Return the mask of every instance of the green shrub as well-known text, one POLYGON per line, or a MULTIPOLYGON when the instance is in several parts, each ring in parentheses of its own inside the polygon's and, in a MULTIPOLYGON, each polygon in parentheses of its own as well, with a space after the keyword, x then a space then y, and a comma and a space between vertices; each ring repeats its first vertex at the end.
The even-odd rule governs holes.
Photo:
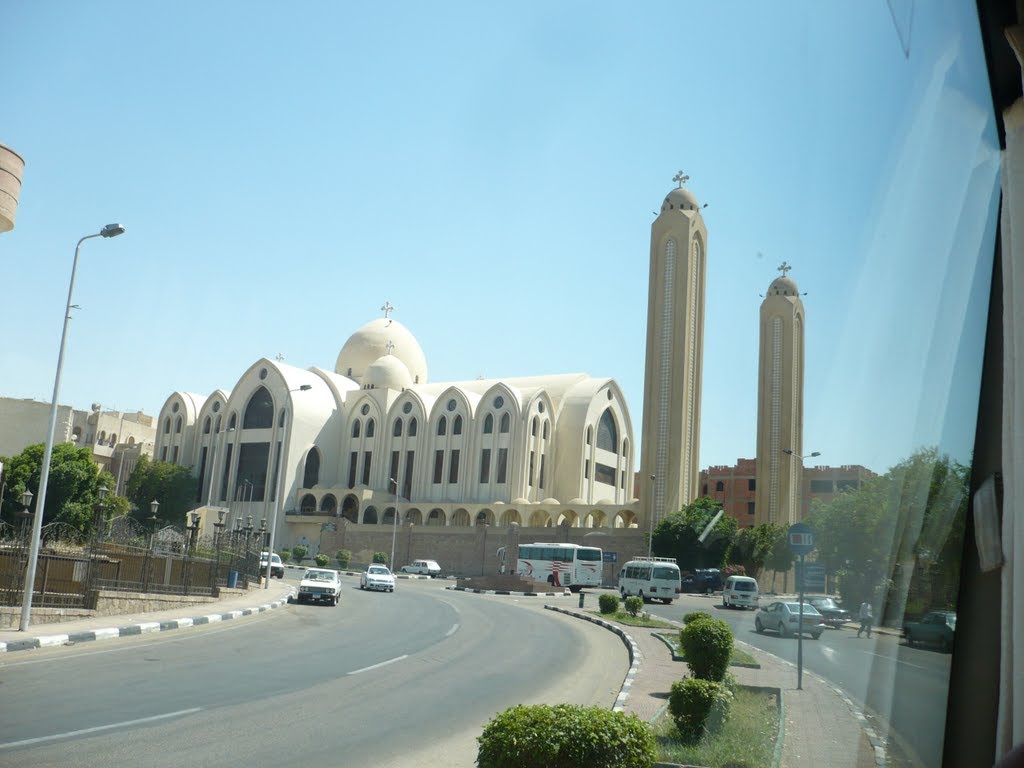
POLYGON ((321 568, 325 568, 328 564, 330 560, 328 556, 322 553, 318 553, 314 558, 316 565, 321 568))
POLYGON ((349 566, 352 556, 351 550, 341 549, 336 552, 335 557, 340 569, 345 569, 349 566))
POLYGON ((603 708, 560 704, 556 705, 515 706, 499 714, 488 723, 478 741, 477 765, 482 768, 649 768, 657 760, 654 736, 647 725, 634 715, 611 711, 603 708))
POLYGON ((372 563, 379 564, 388 564, 388 557, 387 553, 378 551, 373 553, 372 558, 372 563))
POLYGON ((301 545, 295 545, 292 549, 292 556, 297 564, 301 564, 302 561, 305 557, 308 551, 308 547, 301 545))
POLYGON ((626 597, 624 604, 626 612, 631 616, 635 617, 642 611, 644 603, 643 599, 638 596, 626 597))
POLYGON ((619 604, 619 596, 611 593, 604 593, 599 596, 599 609, 601 614, 613 614, 617 612, 619 604))
POLYGON ((718 682, 722 680, 728 666, 734 642, 733 636, 728 624, 720 619, 710 618, 694 621, 686 625, 680 633, 680 644, 692 675, 700 679, 718 682))
POLYGON ((279 550, 279 555, 283 563, 288 563, 291 559, 291 551, 287 549, 279 550))
POLYGON ((726 686, 713 681, 694 678, 685 678, 672 684, 669 700, 669 712, 683 742, 687 744, 693 744, 700 740, 706 733, 714 733, 718 731, 727 718, 733 696, 726 686))
POLYGON ((713 618, 709 613, 701 611, 692 611, 694 612, 689 612, 683 615, 682 619, 685 624, 689 624, 695 621, 709 618, 713 618))

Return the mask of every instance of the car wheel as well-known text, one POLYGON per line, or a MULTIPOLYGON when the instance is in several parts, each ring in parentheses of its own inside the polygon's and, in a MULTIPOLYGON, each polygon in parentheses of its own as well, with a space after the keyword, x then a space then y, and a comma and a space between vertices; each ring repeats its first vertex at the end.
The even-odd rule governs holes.
POLYGON ((778 632, 781 637, 789 637, 790 631, 784 621, 780 621, 778 625, 778 632))
POLYGON ((759 617, 755 619, 755 629, 757 633, 764 633, 764 627, 759 617))
POLYGON ((359 586, 360 590, 365 590, 365 585, 361 583, 360 584, 359 586))
POLYGON ((333 604, 336 607, 339 603, 340 599, 340 595, 334 597, 333 604))
POLYGON ((952 646, 950 641, 947 637, 943 636, 940 640, 940 648, 943 653, 948 653, 952 650, 952 646))
POLYGON ((722 602, 722 606, 723 608, 727 608, 728 607, 728 603, 724 595, 723 594, 722 602))
POLYGON ((624 588, 620 588, 620 594, 621 598, 624 602, 625 598, 626 600, 627 594, 624 588))
POLYGON ((913 647, 914 643, 913 636, 908 630, 905 634, 906 643, 909 647, 913 647))
POLYGON ((814 640, 818 640, 820 638, 821 632, 816 632, 818 633, 812 633, 812 637, 814 640))

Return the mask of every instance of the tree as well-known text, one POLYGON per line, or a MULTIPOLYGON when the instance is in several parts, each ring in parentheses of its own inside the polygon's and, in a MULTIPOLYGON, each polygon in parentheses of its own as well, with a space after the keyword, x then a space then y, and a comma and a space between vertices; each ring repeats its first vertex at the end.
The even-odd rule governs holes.
MULTIPOLYGON (((76 446, 71 443, 60 443, 55 445, 52 452, 45 504, 43 508, 43 525, 56 521, 68 523, 84 533, 91 531, 94 505, 99 499, 98 490, 101 485, 113 490, 114 478, 108 473, 100 473, 89 448, 76 446)), ((45 444, 39 443, 27 447, 17 456, 2 459, 6 481, 0 508, 3 518, 9 522, 17 521, 22 510, 21 495, 27 489, 34 494, 32 510, 39 510, 41 502, 38 494, 45 444)), ((128 504, 119 497, 108 495, 104 505, 106 516, 128 504)))
POLYGON ((784 590, 788 589, 788 571, 792 568, 795 557, 789 545, 788 536, 788 530, 778 526, 774 526, 777 530, 771 542, 771 547, 765 562, 765 566, 773 571, 771 591, 775 592, 775 584, 776 576, 781 571, 784 575, 784 590))
POLYGON ((655 555, 675 558, 680 567, 687 570, 708 567, 719 567, 724 564, 726 557, 737 531, 737 523, 732 517, 724 516, 717 522, 703 544, 697 539, 721 508, 719 503, 705 497, 693 502, 677 512, 668 515, 655 526, 652 543, 652 550, 655 555))
POLYGON ((129 479, 126 490, 128 499, 135 505, 134 515, 141 519, 150 517, 150 505, 153 500, 159 501, 159 518, 173 525, 184 525, 186 513, 196 506, 196 497, 198 490, 198 480, 193 477, 189 468, 165 462, 153 461, 142 455, 129 479))
POLYGON ((730 563, 742 565, 748 575, 754 575, 764 567, 779 539, 786 537, 786 531, 780 526, 770 523, 762 524, 738 530, 732 544, 729 554, 730 563))

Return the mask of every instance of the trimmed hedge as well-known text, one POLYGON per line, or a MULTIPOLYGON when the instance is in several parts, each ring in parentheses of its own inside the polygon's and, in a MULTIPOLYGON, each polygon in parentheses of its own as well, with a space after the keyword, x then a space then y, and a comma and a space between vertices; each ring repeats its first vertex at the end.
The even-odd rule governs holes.
POLYGON ((326 554, 319 553, 314 557, 314 561, 318 567, 323 568, 327 566, 330 561, 329 557, 326 554))
POLYGON ((601 614, 613 614, 618 611, 619 601, 619 596, 615 594, 607 593, 599 595, 599 609, 601 614))
POLYGON ((308 552, 308 548, 303 545, 293 545, 291 553, 292 557, 298 565, 300 564, 308 552))
POLYGON ((638 596, 626 597, 624 604, 626 612, 630 615, 635 617, 643 610, 644 602, 642 598, 638 596))
POLYGON ((373 553, 372 558, 372 563, 377 564, 388 564, 388 553, 378 551, 373 553))
POLYGON ((728 624, 720 619, 709 617, 689 622, 680 632, 680 645, 691 673, 694 677, 709 681, 720 682, 726 673, 735 640, 728 624))
POLYGON ((282 563, 286 563, 290 561, 291 557, 291 551, 287 549, 283 549, 278 553, 281 558, 282 563))
POLYGON ((725 685, 713 681, 694 678, 685 678, 673 683, 669 699, 669 712, 683 742, 687 744, 693 744, 700 740, 706 733, 716 733, 727 719, 732 700, 732 693, 725 685))
POLYGON ((694 612, 689 612, 683 615, 682 619, 685 624, 689 624, 695 621, 709 618, 713 618, 709 613, 702 611, 692 611, 694 612))
POLYGON ((352 556, 352 551, 345 549, 340 549, 335 554, 335 558, 341 570, 347 569, 350 563, 352 556))
POLYGON ((602 708, 561 704, 557 705, 517 705, 499 714, 488 723, 478 741, 477 765, 481 768, 651 768, 657 759, 655 739, 649 727, 635 715, 615 712, 602 708))

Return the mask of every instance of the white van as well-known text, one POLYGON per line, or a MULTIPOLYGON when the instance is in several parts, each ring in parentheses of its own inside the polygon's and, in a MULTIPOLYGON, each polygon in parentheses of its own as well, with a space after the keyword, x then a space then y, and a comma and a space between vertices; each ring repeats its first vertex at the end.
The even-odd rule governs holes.
POLYGON ((755 578, 744 576, 729 576, 724 584, 722 592, 722 607, 730 607, 757 608, 759 604, 759 587, 755 578))
POLYGON ((674 558, 654 557, 637 557, 627 562, 620 571, 618 585, 620 594, 623 599, 630 596, 640 596, 646 602, 650 600, 659 600, 669 605, 681 591, 681 572, 674 558))

